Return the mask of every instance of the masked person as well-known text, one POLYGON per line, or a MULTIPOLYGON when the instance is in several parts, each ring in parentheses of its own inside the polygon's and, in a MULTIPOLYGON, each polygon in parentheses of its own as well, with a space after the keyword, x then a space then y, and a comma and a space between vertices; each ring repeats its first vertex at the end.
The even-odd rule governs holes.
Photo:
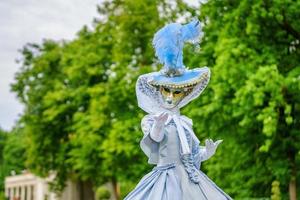
POLYGON ((153 43, 157 56, 163 67, 160 71, 142 75, 138 78, 136 86, 136 91, 139 107, 148 113, 142 120, 141 125, 144 136, 140 144, 141 148, 148 158, 148 163, 156 165, 150 173, 145 175, 133 191, 124 200, 231 200, 231 198, 225 193, 203 173, 200 169, 201 162, 210 158, 215 152, 221 140, 214 142, 210 139, 205 141, 205 146, 199 146, 200 142, 194 133, 192 127, 192 120, 180 114, 180 109, 191 101, 197 98, 208 84, 210 76, 210 71, 207 67, 197 68, 190 70, 186 69, 183 63, 183 56, 182 52, 184 43, 189 42, 196 43, 201 35, 201 25, 197 19, 185 25, 174 23, 168 24, 157 32, 154 37, 153 43))

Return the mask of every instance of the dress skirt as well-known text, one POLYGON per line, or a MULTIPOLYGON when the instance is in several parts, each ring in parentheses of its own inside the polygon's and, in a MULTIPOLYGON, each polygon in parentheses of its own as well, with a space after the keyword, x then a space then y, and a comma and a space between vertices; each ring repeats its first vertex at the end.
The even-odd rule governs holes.
POLYGON ((231 200, 231 198, 225 193, 214 183, 202 172, 200 170, 198 171, 200 179, 200 183, 195 183, 190 180, 182 164, 167 164, 169 165, 155 167, 151 172, 145 175, 133 191, 129 193, 125 200, 231 200))

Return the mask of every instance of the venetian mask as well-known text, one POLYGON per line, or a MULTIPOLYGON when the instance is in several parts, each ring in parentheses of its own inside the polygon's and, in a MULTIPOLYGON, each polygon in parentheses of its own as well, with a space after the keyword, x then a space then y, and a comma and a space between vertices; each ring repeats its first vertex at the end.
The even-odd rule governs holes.
POLYGON ((172 88, 161 86, 160 87, 160 91, 162 98, 163 104, 165 108, 170 109, 176 107, 183 98, 187 95, 188 91, 186 88, 172 88))

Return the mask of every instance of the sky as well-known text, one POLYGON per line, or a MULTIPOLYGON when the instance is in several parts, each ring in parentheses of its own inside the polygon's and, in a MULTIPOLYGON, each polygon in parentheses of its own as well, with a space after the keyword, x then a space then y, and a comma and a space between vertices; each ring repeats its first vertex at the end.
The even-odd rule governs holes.
POLYGON ((14 79, 14 75, 21 66, 14 61, 21 56, 18 50, 20 49, 27 43, 41 43, 43 39, 47 38, 57 40, 65 39, 70 40, 74 38, 76 33, 84 25, 88 25, 92 24, 93 18, 97 16, 96 5, 101 1, 97 0, 45 0, 41 1, 37 0, 1 0, 0 3, 0 127, 5 130, 11 129, 23 109, 23 107, 17 99, 15 94, 10 91, 10 85, 14 79))
MULTIPOLYGON (((20 57, 18 50, 22 48, 26 43, 41 43, 43 39, 66 40, 70 40, 74 38, 76 33, 80 30, 83 25, 91 25, 94 18, 99 17, 97 14, 96 5, 102 2, 100 0, 16 0, 0 0, 0 128, 7 130, 11 129, 22 112, 23 107, 17 99, 15 94, 11 92, 10 85, 14 80, 14 74, 20 69, 20 65, 14 61, 20 57)), ((197 0, 186 0, 194 5, 197 0)))

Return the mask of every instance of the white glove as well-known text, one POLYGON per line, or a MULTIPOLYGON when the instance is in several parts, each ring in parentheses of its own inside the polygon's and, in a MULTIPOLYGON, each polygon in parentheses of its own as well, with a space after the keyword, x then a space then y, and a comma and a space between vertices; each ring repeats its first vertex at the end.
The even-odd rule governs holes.
POLYGON ((223 140, 218 140, 215 142, 214 143, 212 139, 206 139, 205 142, 205 147, 199 150, 202 152, 200 152, 202 159, 200 160, 204 161, 207 160, 214 155, 218 146, 223 140))
POLYGON ((164 136, 163 128, 164 130, 164 125, 168 118, 168 114, 163 112, 163 113, 159 114, 161 115, 155 116, 153 117, 154 121, 154 123, 150 131, 150 136, 154 141, 158 142, 162 141, 162 140, 164 136))

